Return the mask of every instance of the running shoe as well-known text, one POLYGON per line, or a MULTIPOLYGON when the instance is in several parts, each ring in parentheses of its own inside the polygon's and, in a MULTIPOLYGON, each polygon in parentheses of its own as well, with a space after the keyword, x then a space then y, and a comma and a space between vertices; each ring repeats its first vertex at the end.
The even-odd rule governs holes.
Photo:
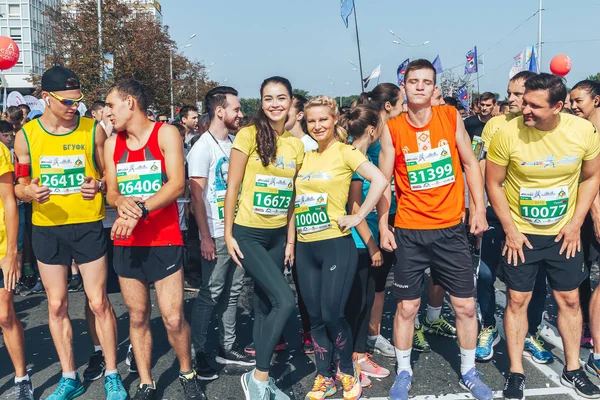
POLYGON ((395 353, 395 349, 391 342, 381 335, 377 335, 373 340, 369 336, 367 339, 367 350, 372 353, 376 353, 380 354, 385 357, 392 358, 396 357, 395 353))
POLYGON ((198 379, 206 381, 214 380, 219 377, 217 371, 213 367, 209 365, 205 352, 196 353, 196 370, 198 379))
POLYGON ((485 361, 489 360, 493 357, 494 353, 493 348, 499 343, 501 339, 498 332, 497 327, 483 327, 478 337, 478 341, 476 349, 476 359, 480 361, 485 361))
POLYGON ((244 394, 246 400, 271 400, 272 389, 269 386, 268 382, 261 382, 257 381, 252 377, 254 370, 246 373, 241 376, 241 383, 244 394))
POLYGON ((480 373, 473 367, 464 375, 460 378, 459 384, 462 388, 468 390, 476 399, 481 400, 493 400, 493 393, 491 389, 481 381, 479 377, 480 373))
POLYGON ((536 363, 540 364, 544 364, 549 362, 553 359, 553 355, 549 351, 544 348, 544 342, 539 339, 540 333, 539 333, 534 337, 529 334, 525 341, 523 356, 532 358, 536 363))
POLYGON ((79 292, 83 290, 83 282, 82 278, 80 274, 74 274, 71 278, 71 279, 68 286, 68 292, 79 292))
POLYGON ((581 367, 575 371, 566 371, 566 367, 562 373, 560 381, 562 385, 568 387, 573 388, 578 395, 588 399, 595 399, 600 398, 600 388, 592 383, 581 367))
POLYGON ((305 400, 321 400, 327 397, 333 396, 337 391, 335 381, 331 378, 327 378, 319 374, 316 377, 311 391, 305 396, 305 400))
POLYGON ((581 347, 588 348, 593 348, 593 342, 589 324, 584 324, 583 327, 581 342, 581 347))
POLYGON ((427 340, 424 335, 424 328, 422 324, 419 328, 415 328, 414 332, 413 341, 413 350, 426 353, 431 351, 431 348, 427 340))
POLYGON ((366 353, 364 358, 360 359, 356 361, 360 368, 361 374, 368 377, 381 378, 385 378, 390 375, 390 371, 374 362, 371 354, 366 353))
POLYGON ((40 278, 38 278, 35 284, 29 293, 30 294, 36 294, 45 293, 45 289, 43 284, 40 278))
POLYGON ((105 383, 104 387, 106 395, 107 395, 106 400, 126 400, 129 398, 128 394, 123 385, 121 377, 118 373, 114 373, 105 377, 105 383))
POLYGON ((128 352, 126 358, 126 364, 128 367, 128 372, 136 374, 138 373, 137 366, 134 353, 133 350, 132 345, 129 345, 128 352))
POLYGON ((455 339, 457 338, 456 328, 446 321, 444 317, 442 315, 437 319, 431 322, 425 315, 423 322, 424 327, 425 325, 425 332, 433 335, 452 338, 455 339))
POLYGON ((156 385, 154 381, 152 385, 148 384, 144 384, 139 386, 132 400, 158 400, 156 389, 156 385))
POLYGON ((179 373, 179 381, 184 391, 184 396, 185 400, 207 400, 206 396, 203 390, 200 385, 199 379, 197 379, 196 371, 192 370, 191 376, 185 376, 179 373))
POLYGON ((505 400, 524 400, 525 380, 525 375, 517 373, 510 372, 507 377, 505 383, 503 391, 503 395, 505 400))
POLYGON ((407 371, 401 371, 396 377, 395 381, 390 391, 389 398, 392 400, 408 400, 409 396, 409 392, 411 388, 412 384, 412 375, 407 371))
POLYGON ((308 333, 302 333, 302 349, 303 353, 308 354, 313 354, 314 352, 314 346, 312 338, 311 332, 306 332, 308 333))
POLYGON ((594 360, 593 353, 589 355, 586 365, 586 370, 593 375, 597 377, 600 377, 600 360, 594 360))
POLYGON ((341 373, 341 381, 343 389, 343 400, 357 400, 361 398, 362 392, 362 388, 360 380, 360 369, 356 363, 354 363, 354 374, 352 375, 341 373))
POLYGON ((273 378, 269 377, 269 379, 267 383, 271 394, 270 400, 290 400, 290 397, 277 387, 276 384, 275 380, 273 378))
POLYGON ((85 381, 94 381, 100 379, 104 374, 106 367, 105 360, 101 349, 91 355, 87 368, 83 371, 83 377, 85 381))
POLYGON ((34 400, 33 389, 32 385, 31 380, 26 381, 22 381, 15 384, 15 388, 14 392, 15 396, 15 400, 34 400))
POLYGON ((71 379, 63 377, 62 376, 56 389, 46 400, 71 400, 76 398, 84 394, 85 389, 80 380, 78 374, 76 374, 76 379, 71 379))
POLYGON ((239 351, 237 346, 233 346, 230 350, 226 350, 221 347, 220 346, 218 354, 215 360, 218 364, 225 365, 231 364, 235 365, 246 366, 254 366, 256 363, 252 356, 239 351))
POLYGON ((370 378, 361 372, 360 377, 360 383, 362 388, 368 388, 372 386, 372 382, 371 382, 370 378))

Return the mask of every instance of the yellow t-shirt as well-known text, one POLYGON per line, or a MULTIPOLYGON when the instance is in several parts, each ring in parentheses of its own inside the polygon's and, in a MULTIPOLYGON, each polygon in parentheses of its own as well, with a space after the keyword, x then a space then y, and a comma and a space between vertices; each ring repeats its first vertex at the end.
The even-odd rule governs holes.
MULTIPOLYGON (((0 177, 7 173, 11 173, 15 170, 11 161, 11 155, 9 150, 4 144, 0 143, 0 177)), ((7 239, 5 217, 5 212, 3 203, 0 198, 0 260, 5 257, 7 250, 7 239)))
POLYGON ((296 167, 302 164, 304 157, 304 146, 302 142, 287 131, 277 138, 276 161, 264 167, 258 155, 256 137, 257 131, 254 126, 244 127, 239 131, 233 143, 232 148, 240 151, 248 156, 248 160, 242 183, 242 189, 238 204, 238 211, 234 222, 239 225, 256 228, 275 229, 287 225, 287 211, 293 199, 293 180, 296 174, 296 167))
POLYGON ((564 226, 571 221, 574 214, 577 198, 582 162, 594 159, 600 152, 600 138, 591 123, 584 119, 569 114, 560 114, 560 123, 554 130, 545 132, 524 125, 523 117, 519 117, 507 124, 496 134, 490 146, 487 159, 495 164, 508 167, 504 185, 504 191, 507 197, 513 219, 520 233, 543 235, 557 235, 564 226))
POLYGON ((38 226, 59 226, 94 222, 102 220, 105 215, 104 200, 102 193, 98 193, 93 200, 84 200, 81 194, 80 189, 85 177, 100 179, 100 173, 96 165, 95 154, 95 145, 96 121, 89 118, 79 117, 78 125, 69 133, 61 135, 56 135, 49 132, 43 127, 39 119, 33 120, 23 126, 22 130, 29 148, 31 169, 31 179, 40 178, 40 185, 48 186, 51 191, 50 200, 43 204, 32 202, 32 224, 38 226))
POLYGON ((516 117, 514 114, 507 114, 505 115, 501 115, 491 118, 485 125, 483 130, 481 139, 484 143, 484 151, 488 151, 493 138, 500 129, 516 117))
POLYGON ((306 153, 304 162, 298 174, 296 181, 296 195, 295 216, 299 242, 315 242, 350 235, 350 231, 343 233, 337 223, 338 218, 346 215, 346 209, 352 176, 359 166, 367 160, 366 156, 354 147, 336 141, 327 149, 323 153, 319 153, 315 150, 306 153))

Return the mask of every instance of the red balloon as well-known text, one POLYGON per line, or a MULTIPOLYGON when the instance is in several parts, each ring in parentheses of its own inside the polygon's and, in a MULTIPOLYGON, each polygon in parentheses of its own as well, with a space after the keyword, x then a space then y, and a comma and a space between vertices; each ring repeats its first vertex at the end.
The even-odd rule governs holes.
POLYGON ((550 65, 550 69, 553 74, 558 75, 564 77, 570 72, 572 65, 571 59, 566 55, 562 54, 556 56, 551 60, 550 65))
POLYGON ((7 70, 13 67, 18 61, 20 52, 18 46, 15 41, 8 37, 4 36, 0 36, 0 70, 7 70))

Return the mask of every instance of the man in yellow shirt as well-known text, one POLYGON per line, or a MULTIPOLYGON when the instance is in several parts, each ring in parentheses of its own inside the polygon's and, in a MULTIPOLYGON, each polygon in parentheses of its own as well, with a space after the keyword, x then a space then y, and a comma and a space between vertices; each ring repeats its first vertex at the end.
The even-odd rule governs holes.
POLYGON ((579 349, 582 326, 578 287, 589 273, 583 262, 580 238, 581 225, 599 188, 600 178, 600 139, 591 123, 571 115, 560 113, 566 94, 566 86, 559 76, 540 74, 526 80, 522 108, 523 116, 516 118, 503 127, 492 140, 487 157, 486 175, 488 195, 506 235, 500 274, 508 289, 508 302, 505 313, 505 327, 510 360, 510 370, 504 390, 504 399, 522 399, 525 381, 522 359, 527 323, 527 307, 532 295, 538 269, 545 269, 558 306, 559 327, 565 351, 565 366, 561 378, 561 384, 574 388, 578 394, 587 398, 600 398, 600 389, 591 382, 579 365, 579 349))

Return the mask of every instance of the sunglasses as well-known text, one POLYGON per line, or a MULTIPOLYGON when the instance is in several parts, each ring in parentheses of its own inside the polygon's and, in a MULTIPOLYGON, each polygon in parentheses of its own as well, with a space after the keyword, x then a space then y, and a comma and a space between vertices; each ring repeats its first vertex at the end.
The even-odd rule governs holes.
POLYGON ((78 99, 70 99, 64 98, 52 92, 48 92, 50 95, 56 99, 62 104, 68 107, 74 106, 78 106, 81 101, 82 101, 84 97, 83 93, 78 99))

